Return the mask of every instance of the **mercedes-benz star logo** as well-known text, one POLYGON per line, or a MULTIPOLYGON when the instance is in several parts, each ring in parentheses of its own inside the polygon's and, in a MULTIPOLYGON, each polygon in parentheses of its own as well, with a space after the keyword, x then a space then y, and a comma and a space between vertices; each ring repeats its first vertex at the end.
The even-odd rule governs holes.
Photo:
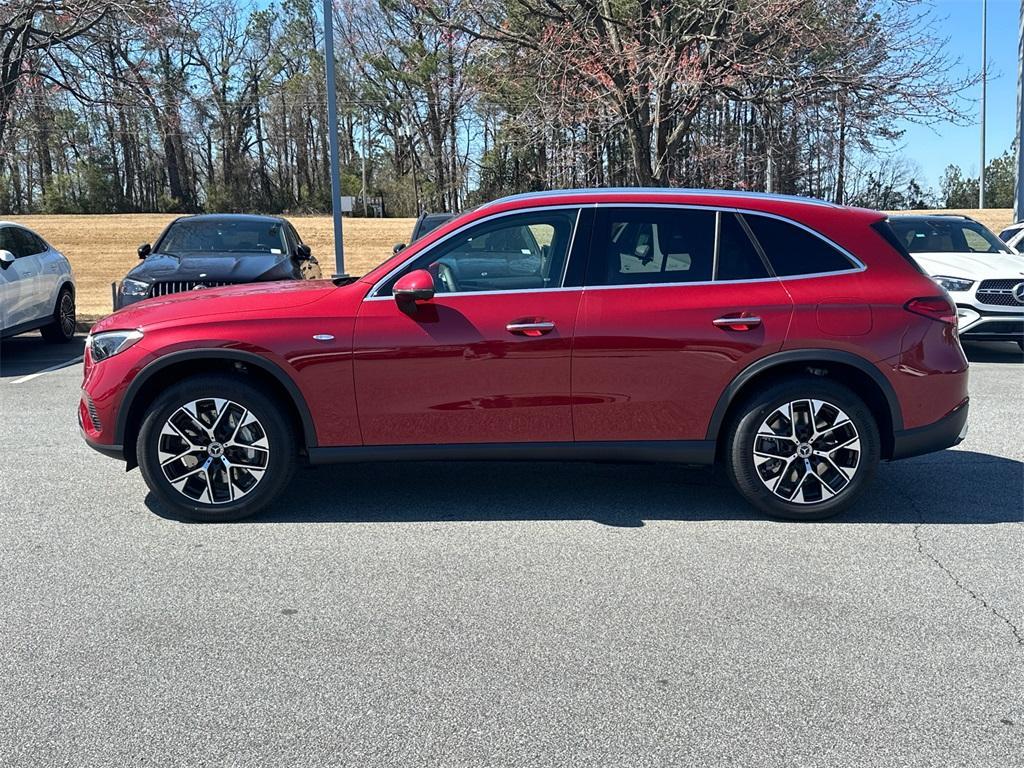
POLYGON ((1024 305, 1024 281, 1015 286, 1012 290, 1012 295, 1017 302, 1024 305))

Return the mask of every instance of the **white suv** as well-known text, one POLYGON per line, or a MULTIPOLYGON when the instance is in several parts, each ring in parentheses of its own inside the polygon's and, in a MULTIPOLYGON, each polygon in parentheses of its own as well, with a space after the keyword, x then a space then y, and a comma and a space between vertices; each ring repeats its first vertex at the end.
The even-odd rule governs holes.
POLYGON ((940 285, 948 291, 958 307, 958 328, 961 338, 966 341, 1014 341, 1024 350, 1024 256, 1016 253, 981 224, 965 216, 945 215, 898 215, 890 217, 890 224, 900 241, 922 268, 940 285))
POLYGON ((44 339, 53 342, 67 342, 74 336, 76 323, 75 286, 71 268, 67 259, 35 233, 20 225, 0 220, 0 338, 40 328, 44 339))
POLYGON ((1006 244, 1019 253, 1024 249, 1024 221, 1011 225, 1002 231, 999 236, 1006 244))

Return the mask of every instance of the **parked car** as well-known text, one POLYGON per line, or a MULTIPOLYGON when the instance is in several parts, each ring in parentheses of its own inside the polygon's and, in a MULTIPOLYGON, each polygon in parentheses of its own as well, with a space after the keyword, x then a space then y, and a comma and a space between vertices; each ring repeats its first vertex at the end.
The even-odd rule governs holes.
POLYGON ((1024 351, 1024 256, 1015 252, 980 223, 964 216, 948 215, 898 215, 891 218, 890 223, 900 242, 928 274, 950 294, 957 306, 958 329, 962 339, 973 341, 1015 341, 1024 351))
MULTIPOLYGON (((459 214, 443 212, 444 213, 423 213, 415 220, 409 243, 413 243, 440 226, 455 218, 459 214)), ((393 253, 397 253, 408 246, 406 243, 398 243, 393 248, 393 253)))
POLYGON ((359 279, 229 287, 172 296, 117 312, 94 327, 87 346, 79 419, 86 441, 97 450, 137 466, 164 507, 196 520, 230 520, 255 513, 278 498, 301 460, 313 463, 423 459, 556 459, 665 461, 701 465, 720 461, 743 497, 770 516, 817 519, 844 509, 862 493, 880 460, 898 459, 953 446, 964 437, 968 414, 967 363, 955 331, 956 311, 949 297, 909 257, 882 214, 803 199, 738 193, 659 190, 597 190, 527 194, 492 202, 449 222, 359 279))
POLYGON ((0 338, 39 329, 45 341, 61 343, 72 340, 76 327, 76 287, 71 267, 67 259, 35 232, 18 224, 0 221, 0 338))
POLYGON ((128 272, 118 287, 115 310, 148 298, 188 291, 233 284, 285 280, 319 279, 321 275, 319 264, 290 222, 280 217, 236 214, 205 214, 178 218, 171 222, 152 246, 147 243, 139 247, 138 254, 142 262, 128 272))
POLYGON ((1024 221, 1011 225, 1000 232, 999 237, 1013 250, 1020 253, 1024 247, 1024 221))

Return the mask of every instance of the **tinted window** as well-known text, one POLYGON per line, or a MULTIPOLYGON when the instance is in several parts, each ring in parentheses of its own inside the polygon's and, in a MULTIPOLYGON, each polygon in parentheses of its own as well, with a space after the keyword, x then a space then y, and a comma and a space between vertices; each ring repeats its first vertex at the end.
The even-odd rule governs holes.
POLYGON ((6 230, 6 236, 4 239, 7 244, 0 247, 9 250, 17 257, 22 257, 32 255, 47 250, 43 242, 32 233, 19 227, 9 227, 4 229, 6 230))
POLYGON ((19 245, 15 240, 14 233, 15 228, 11 227, 0 227, 0 250, 5 250, 9 251, 16 257, 20 256, 19 245))
MULTIPOLYGON (((519 290, 528 290, 559 287, 578 213, 577 208, 502 216, 481 223, 453 236, 425 253, 404 269, 401 274, 417 269, 427 269, 433 275, 436 293, 519 290)), ((391 287, 400 275, 387 282, 379 295, 390 295, 391 287)))
POLYGON ((663 208, 598 208, 587 285, 634 285, 710 281, 712 277, 715 225, 715 214, 711 211, 663 208))
POLYGON ((967 219, 945 218, 909 218, 903 219, 896 217, 890 219, 890 225, 908 251, 912 253, 946 252, 1009 253, 1008 248, 981 224, 967 219))
POLYGON ((744 218, 766 255, 776 275, 781 276, 807 275, 848 270, 856 267, 842 253, 821 238, 802 228, 782 220, 760 215, 744 214, 744 218))
POLYGON ((156 251, 163 253, 204 253, 208 254, 256 252, 278 254, 287 252, 281 223, 272 221, 250 220, 196 220, 184 219, 172 224, 158 245, 156 251))
POLYGON ((17 249, 14 253, 15 256, 28 256, 45 251, 46 247, 41 240, 28 230, 16 226, 11 228, 11 237, 17 249))
POLYGON ((756 279, 769 277, 768 270, 735 214, 723 212, 720 218, 718 261, 716 280, 733 280, 756 279))
POLYGON ((444 213, 436 214, 425 214, 415 223, 412 239, 414 241, 420 238, 454 218, 456 214, 444 213))

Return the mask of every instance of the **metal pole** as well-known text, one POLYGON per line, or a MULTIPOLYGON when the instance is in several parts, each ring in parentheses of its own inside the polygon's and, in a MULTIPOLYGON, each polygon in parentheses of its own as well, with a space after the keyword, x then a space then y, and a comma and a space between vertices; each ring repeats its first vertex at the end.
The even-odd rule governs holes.
POLYGON ((1017 172, 1014 217, 1015 223, 1024 220, 1024 2, 1020 8, 1018 43, 1017 128, 1017 172))
POLYGON ((323 0, 323 7, 325 38, 325 53, 327 88, 327 104, 329 137, 333 224, 336 264, 335 277, 347 277, 344 266, 344 248, 343 243, 338 132, 336 85, 333 28, 333 0, 323 0))
POLYGON ((985 209, 985 176, 986 154, 985 144, 986 134, 986 95, 987 63, 987 0, 982 0, 982 30, 981 53, 982 62, 981 69, 981 88, 980 121, 981 125, 980 136, 980 164, 979 187, 979 209, 985 209))
POLYGON ((364 217, 368 217, 367 184, 367 169, 366 165, 368 148, 367 149, 368 133, 368 115, 364 112, 362 143, 362 168, 361 175, 363 207, 364 217))

